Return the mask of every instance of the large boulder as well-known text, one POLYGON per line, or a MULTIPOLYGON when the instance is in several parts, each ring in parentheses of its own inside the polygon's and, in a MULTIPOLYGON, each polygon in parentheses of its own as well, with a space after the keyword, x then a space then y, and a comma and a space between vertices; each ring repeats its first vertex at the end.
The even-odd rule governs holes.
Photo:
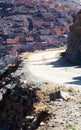
POLYGON ((79 12, 73 15, 73 23, 70 27, 70 34, 69 35, 67 48, 66 52, 66 56, 65 56, 67 60, 75 64, 81 64, 81 10, 79 10, 79 12))

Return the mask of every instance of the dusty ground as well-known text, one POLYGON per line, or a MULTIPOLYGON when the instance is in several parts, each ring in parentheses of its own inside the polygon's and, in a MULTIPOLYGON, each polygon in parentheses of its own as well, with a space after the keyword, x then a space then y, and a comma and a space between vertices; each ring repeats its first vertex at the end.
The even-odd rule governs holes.
MULTIPOLYGON (((81 113, 80 115, 81 108, 81 104, 80 100, 81 94, 75 91, 68 91, 71 89, 67 90, 69 94, 73 96, 73 99, 71 100, 66 101, 60 98, 60 99, 53 100, 53 99, 49 97, 51 96, 47 96, 51 99, 47 102, 45 100, 46 105, 48 106, 47 108, 50 114, 50 116, 49 120, 45 121, 42 122, 37 130, 80 130, 81 128, 81 121, 80 123, 81 117, 81 113)), ((53 92, 53 91, 52 89, 52 94, 55 94, 53 92)), ((44 98, 46 97, 47 100, 47 98, 45 95, 44 98)), ((51 95, 53 96, 55 95, 53 95, 51 95)))
MULTIPOLYGON (((24 80, 24 82, 28 82, 32 81, 32 82, 36 83, 36 87, 43 88, 37 92, 38 97, 39 97, 41 102, 42 102, 46 105, 48 112, 50 115, 48 120, 45 120, 41 121, 39 127, 38 126, 37 130, 80 130, 81 128, 81 90, 80 86, 81 82, 80 77, 81 70, 80 66, 73 66, 68 63, 63 59, 60 56, 61 52, 63 52, 66 50, 60 49, 58 50, 52 50, 44 52, 37 52, 34 54, 29 55, 28 60, 24 60, 23 65, 23 67, 20 72, 24 73, 23 74, 22 79, 23 81, 23 76, 25 77, 24 80), (64 100, 62 97, 58 98, 58 95, 57 95, 59 91, 63 91, 69 94, 71 98, 68 99, 70 100, 64 100), (29 80, 28 78, 29 76, 29 80)), ((40 103, 38 108, 38 106, 37 105, 37 110, 40 111, 40 108, 42 109, 43 105, 40 107, 41 105, 40 103)))
POLYGON ((26 67, 25 69, 29 71, 34 77, 35 79, 36 77, 37 81, 40 81, 45 82, 43 81, 51 82, 57 85, 62 86, 77 88, 79 88, 81 91, 81 70, 80 66, 75 66, 69 63, 63 58, 60 55, 61 53, 65 51, 65 49, 61 49, 63 50, 52 50, 44 52, 35 53, 30 55, 28 58, 28 59, 27 63, 25 67, 26 67))

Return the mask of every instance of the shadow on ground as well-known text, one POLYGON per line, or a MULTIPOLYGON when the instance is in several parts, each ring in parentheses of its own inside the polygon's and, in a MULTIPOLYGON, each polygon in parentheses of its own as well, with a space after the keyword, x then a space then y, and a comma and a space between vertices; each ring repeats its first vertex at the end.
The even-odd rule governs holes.
POLYGON ((81 85, 81 76, 77 77, 74 77, 72 82, 68 82, 65 84, 70 84, 81 85))
POLYGON ((53 65, 51 66, 55 68, 56 67, 74 67, 72 66, 76 67, 80 67, 78 65, 74 64, 71 63, 67 61, 64 57, 61 57, 57 60, 49 63, 48 65, 53 65))
POLYGON ((51 93, 50 96, 50 101, 54 101, 58 99, 60 99, 61 95, 60 97, 60 91, 56 91, 58 92, 51 93))
MULTIPOLYGON (((51 66, 55 68, 68 67, 74 67, 74 69, 81 68, 81 64, 74 64, 69 62, 65 59, 66 58, 61 56, 58 60, 54 61, 49 63, 48 65, 53 65, 51 66)), ((75 77, 73 77, 72 80, 72 82, 68 82, 65 84, 72 84, 77 85, 81 85, 81 77, 79 76, 75 77)))
POLYGON ((60 58, 57 60, 49 63, 48 65, 52 65, 54 67, 73 67, 74 66, 76 68, 80 68, 81 66, 80 62, 78 65, 76 61, 76 64, 75 62, 73 63, 67 60, 66 60, 65 56, 65 52, 62 53, 60 53, 60 58))

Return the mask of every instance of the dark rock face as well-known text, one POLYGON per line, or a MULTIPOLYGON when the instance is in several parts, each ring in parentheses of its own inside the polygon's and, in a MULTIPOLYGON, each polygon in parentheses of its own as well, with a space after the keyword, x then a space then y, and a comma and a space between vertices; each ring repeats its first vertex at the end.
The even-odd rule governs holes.
POLYGON ((81 64, 81 9, 78 13, 74 14, 73 19, 73 23, 70 27, 70 34, 68 39, 68 43, 66 53, 66 59, 71 62, 75 64, 81 64))
MULTIPOLYGON (((28 128, 31 123, 33 119, 25 118, 28 117, 32 115, 33 115, 33 111, 34 109, 33 104, 37 102, 38 100, 37 96, 36 95, 37 88, 31 88, 35 86, 32 82, 32 84, 24 83, 24 80, 20 81, 21 76, 12 76, 14 73, 13 74, 9 73, 13 71, 6 70, 8 71, 4 76, 4 73, 1 77, 0 75, 0 130, 20 130, 20 129, 24 130, 28 130, 28 128)), ((15 67, 14 69, 16 69, 15 67)))

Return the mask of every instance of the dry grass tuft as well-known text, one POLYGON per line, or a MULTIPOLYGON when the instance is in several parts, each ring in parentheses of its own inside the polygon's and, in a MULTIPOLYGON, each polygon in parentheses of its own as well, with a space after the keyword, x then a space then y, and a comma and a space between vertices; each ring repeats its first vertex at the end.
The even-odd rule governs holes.
POLYGON ((36 114, 40 114, 39 113, 47 111, 47 106, 42 102, 37 102, 39 103, 35 103, 34 106, 36 114))

